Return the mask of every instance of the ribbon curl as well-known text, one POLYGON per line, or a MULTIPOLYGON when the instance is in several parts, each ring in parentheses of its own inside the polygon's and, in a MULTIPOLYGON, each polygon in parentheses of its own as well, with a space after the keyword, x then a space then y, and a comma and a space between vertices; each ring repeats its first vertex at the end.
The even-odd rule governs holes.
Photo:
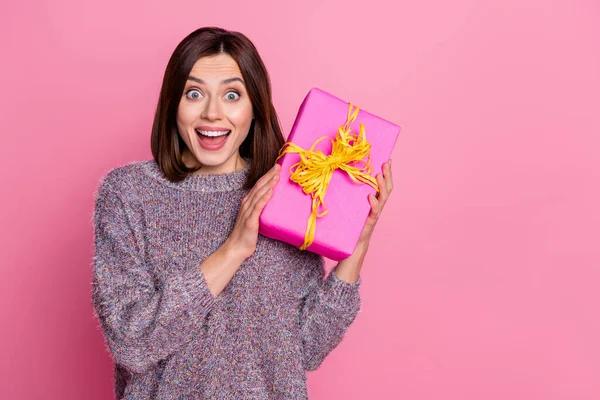
POLYGON ((328 136, 324 136, 316 140, 310 149, 306 150, 291 142, 286 142, 282 148, 277 160, 287 153, 297 153, 301 160, 290 167, 290 180, 298 184, 303 188, 303 192, 312 196, 312 211, 306 228, 304 242, 299 250, 305 250, 313 243, 315 234, 317 218, 325 215, 328 211, 324 199, 329 183, 336 169, 344 170, 354 182, 360 184, 367 184, 375 189, 379 194, 379 187, 376 179, 370 175, 372 170, 370 162, 370 144, 367 140, 364 125, 360 122, 360 130, 358 134, 352 131, 350 127, 358 115, 359 107, 354 108, 350 102, 347 120, 344 125, 339 127, 335 140, 328 136), (331 155, 326 155, 315 148, 320 141, 328 138, 332 144, 331 155))

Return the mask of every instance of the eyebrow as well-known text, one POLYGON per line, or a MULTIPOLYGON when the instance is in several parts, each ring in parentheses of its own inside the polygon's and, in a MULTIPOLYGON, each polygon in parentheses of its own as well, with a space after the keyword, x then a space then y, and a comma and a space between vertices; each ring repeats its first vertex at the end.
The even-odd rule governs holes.
MULTIPOLYGON (((222 81, 221 84, 227 84, 231 83, 235 81, 238 81, 244 84, 244 82, 241 78, 237 77, 233 77, 235 78, 229 78, 222 81)), ((190 75, 187 79, 201 84, 205 84, 205 83, 202 79, 194 77, 195 76, 190 75)))

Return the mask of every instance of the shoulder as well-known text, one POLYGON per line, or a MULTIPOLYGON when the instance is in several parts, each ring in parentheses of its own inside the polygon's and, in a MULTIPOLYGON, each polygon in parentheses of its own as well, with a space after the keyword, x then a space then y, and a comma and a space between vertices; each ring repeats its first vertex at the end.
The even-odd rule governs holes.
POLYGON ((124 188, 124 185, 128 185, 135 182, 141 175, 144 168, 154 161, 150 160, 144 160, 142 161, 135 161, 124 164, 121 165, 108 170, 102 175, 99 181, 99 187, 108 186, 116 190, 124 188))
POLYGON ((154 162, 153 160, 144 160, 142 161, 134 161, 114 167, 103 173, 99 180, 94 196, 95 200, 109 196, 116 196, 122 198, 126 197, 131 199, 137 196, 138 188, 143 180, 142 178, 144 169, 148 168, 150 164, 154 162))

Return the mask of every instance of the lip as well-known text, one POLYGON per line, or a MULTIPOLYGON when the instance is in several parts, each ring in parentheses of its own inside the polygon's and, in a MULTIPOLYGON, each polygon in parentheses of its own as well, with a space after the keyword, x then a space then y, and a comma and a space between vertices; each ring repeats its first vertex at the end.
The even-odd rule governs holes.
MULTIPOLYGON (((197 139, 199 144, 201 148, 207 151, 217 151, 223 148, 227 142, 229 138, 230 134, 229 135, 225 135, 225 139, 221 142, 217 144, 214 145, 206 143, 201 139, 200 135, 196 134, 197 139)), ((206 129, 202 128, 202 130, 208 130, 210 129, 206 129)))
POLYGON ((204 126, 200 126, 195 128, 197 130, 209 131, 214 132, 219 132, 231 130, 229 129, 217 127, 204 126))

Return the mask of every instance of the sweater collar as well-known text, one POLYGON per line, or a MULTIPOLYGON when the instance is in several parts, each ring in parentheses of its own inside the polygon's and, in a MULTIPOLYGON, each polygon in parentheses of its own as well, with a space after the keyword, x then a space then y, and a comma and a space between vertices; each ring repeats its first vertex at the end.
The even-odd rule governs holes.
POLYGON ((244 168, 238 171, 220 174, 190 174, 180 182, 175 182, 166 178, 155 160, 148 160, 143 166, 145 173, 154 179, 160 181, 163 185, 175 188, 204 192, 221 192, 242 189, 249 175, 251 160, 246 159, 248 162, 244 168))

